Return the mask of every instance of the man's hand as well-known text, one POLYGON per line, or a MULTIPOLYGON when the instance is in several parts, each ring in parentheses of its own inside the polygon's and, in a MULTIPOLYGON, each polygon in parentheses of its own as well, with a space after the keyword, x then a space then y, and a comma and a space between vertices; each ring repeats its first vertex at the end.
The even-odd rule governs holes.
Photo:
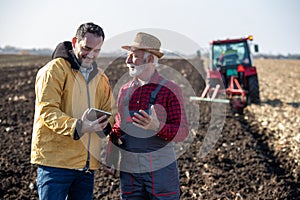
POLYGON ((132 118, 133 122, 134 125, 138 127, 142 128, 146 130, 150 130, 157 131, 160 129, 160 123, 157 117, 157 115, 155 111, 153 104, 150 109, 151 109, 151 115, 147 114, 144 110, 139 110, 140 114, 136 113, 134 113, 134 117, 132 118))
POLYGON ((89 110, 88 108, 83 114, 81 118, 82 122, 82 127, 81 132, 82 134, 87 133, 101 131, 106 127, 108 123, 108 119, 105 115, 97 119, 98 120, 91 121, 87 119, 87 115, 89 110), (100 121, 104 120, 103 121, 103 122, 100 121))

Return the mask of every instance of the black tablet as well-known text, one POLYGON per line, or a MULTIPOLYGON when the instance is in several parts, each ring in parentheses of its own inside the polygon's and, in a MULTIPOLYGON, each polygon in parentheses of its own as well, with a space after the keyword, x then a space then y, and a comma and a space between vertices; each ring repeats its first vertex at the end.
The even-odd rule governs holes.
POLYGON ((104 115, 106 115, 108 119, 111 115, 111 113, 109 112, 94 108, 91 108, 88 112, 87 118, 88 120, 93 121, 103 116, 104 115))

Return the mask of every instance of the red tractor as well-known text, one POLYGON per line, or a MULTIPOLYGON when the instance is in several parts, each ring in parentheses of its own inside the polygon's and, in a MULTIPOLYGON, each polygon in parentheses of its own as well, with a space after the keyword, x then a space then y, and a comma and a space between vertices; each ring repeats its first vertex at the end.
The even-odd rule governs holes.
MULTIPOLYGON (((232 111, 236 113, 243 113, 244 108, 251 103, 260 103, 259 86, 256 68, 253 64, 253 60, 250 49, 253 36, 244 37, 235 39, 215 40, 210 43, 211 50, 210 55, 210 65, 207 73, 208 81, 205 89, 200 97, 191 97, 190 100, 199 100, 226 103, 230 103, 232 111), (222 100, 222 94, 226 97, 222 100)), ((254 45, 254 51, 258 53, 258 45, 254 45)))

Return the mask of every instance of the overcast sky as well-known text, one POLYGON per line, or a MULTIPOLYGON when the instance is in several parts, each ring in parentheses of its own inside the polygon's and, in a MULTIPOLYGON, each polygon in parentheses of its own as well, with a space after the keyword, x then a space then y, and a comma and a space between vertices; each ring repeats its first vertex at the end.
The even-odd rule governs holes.
MULTIPOLYGON (((102 26, 106 34, 106 41, 114 40, 125 33, 142 29, 166 30, 166 33, 174 33, 172 39, 173 45, 184 43, 188 40, 201 48, 207 48, 210 41, 214 39, 220 39, 234 37, 239 37, 251 34, 254 36, 254 42, 260 45, 260 52, 276 54, 300 53, 300 1, 296 0, 177 0, 80 0, 51 0, 47 1, 39 0, 0 0, 0 25, 1 29, 0 46, 3 47, 7 45, 24 48, 49 48, 54 49, 58 42, 72 39, 78 26, 82 23, 91 21, 102 26), (176 34, 183 36, 177 38, 176 34)), ((195 46, 191 45, 191 51, 195 50, 195 46)), ((103 50, 110 50, 107 45, 103 50)))

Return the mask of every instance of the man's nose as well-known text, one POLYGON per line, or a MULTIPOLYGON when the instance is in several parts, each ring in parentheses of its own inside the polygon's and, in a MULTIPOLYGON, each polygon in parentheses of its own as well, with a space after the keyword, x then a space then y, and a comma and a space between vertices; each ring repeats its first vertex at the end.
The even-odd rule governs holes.
POLYGON ((126 63, 129 64, 133 63, 132 62, 132 56, 130 55, 128 55, 126 59, 126 63))

